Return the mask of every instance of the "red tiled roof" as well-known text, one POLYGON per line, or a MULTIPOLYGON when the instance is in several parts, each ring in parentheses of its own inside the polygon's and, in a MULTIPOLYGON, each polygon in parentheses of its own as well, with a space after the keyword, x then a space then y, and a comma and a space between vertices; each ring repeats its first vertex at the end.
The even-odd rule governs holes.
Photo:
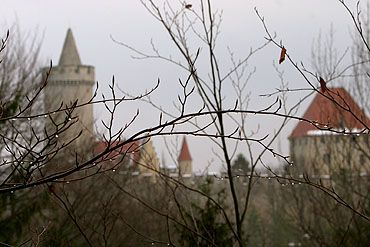
POLYGON ((188 145, 186 140, 186 136, 185 138, 184 136, 183 141, 180 153, 178 159, 179 163, 181 161, 190 161, 192 160, 189 150, 188 145))
MULTIPOLYGON (((303 118, 311 121, 315 121, 320 124, 320 128, 326 125, 329 127, 341 129, 344 127, 350 129, 363 129, 365 126, 351 114, 354 113, 361 121, 369 126, 370 121, 364 112, 344 88, 329 88, 324 94, 333 100, 330 100, 317 92, 315 97, 304 114, 303 118), (344 107, 346 109, 350 109, 350 112, 343 109, 340 106, 344 107)), ((294 138, 308 135, 309 131, 318 129, 314 125, 305 121, 300 121, 291 133, 290 138, 294 138)))
MULTIPOLYGON (((140 151, 141 145, 136 141, 134 142, 128 143, 119 148, 115 149, 111 152, 105 157, 103 158, 107 159, 115 157, 119 155, 123 155, 128 154, 134 161, 138 162, 140 157, 140 151)), ((108 145, 108 143, 104 141, 100 141, 96 143, 96 145, 94 151, 95 154, 100 154, 98 153, 104 152, 108 145)), ((112 148, 121 143, 119 142, 113 142, 115 143, 111 143, 110 148, 112 148)))

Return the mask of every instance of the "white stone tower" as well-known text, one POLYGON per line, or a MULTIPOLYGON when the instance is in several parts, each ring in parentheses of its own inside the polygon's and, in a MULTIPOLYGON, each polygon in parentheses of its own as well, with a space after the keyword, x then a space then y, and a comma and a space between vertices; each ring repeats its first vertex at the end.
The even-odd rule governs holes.
MULTIPOLYGON (((89 101, 93 95, 93 89, 95 82, 95 72, 93 66, 86 65, 82 65, 73 35, 71 29, 68 29, 59 61, 58 65, 52 67, 50 75, 48 79, 48 83, 44 91, 44 104, 45 112, 53 112, 60 108, 61 104, 63 104, 62 108, 69 107, 77 100, 77 104, 80 105, 89 101)), ((83 147, 91 144, 91 141, 94 136, 94 128, 93 107, 92 103, 75 109, 73 115, 76 118, 77 122, 62 135, 60 139, 65 142, 78 135, 79 132, 82 131, 82 135, 74 141, 74 147, 83 147)), ((63 121, 67 115, 63 111, 50 116, 59 121, 63 121)), ((55 127, 49 120, 46 124, 47 130, 52 131, 55 127)), ((49 68, 44 68, 43 75, 45 76, 49 68)))

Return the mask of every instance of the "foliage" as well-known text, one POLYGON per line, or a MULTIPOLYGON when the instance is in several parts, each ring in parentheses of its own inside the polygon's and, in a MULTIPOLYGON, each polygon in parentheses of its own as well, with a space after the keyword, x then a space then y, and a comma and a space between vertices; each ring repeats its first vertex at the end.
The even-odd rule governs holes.
POLYGON ((236 157, 234 161, 233 162, 232 166, 233 174, 249 174, 250 170, 250 164, 242 153, 239 153, 236 157))
MULTIPOLYGON (((232 246, 234 241, 232 234, 230 233, 229 226, 223 221, 221 212, 217 205, 208 198, 202 203, 196 203, 192 202, 190 208, 189 212, 186 212, 186 219, 190 222, 189 226, 193 231, 183 227, 177 227, 180 234, 180 243, 184 246, 232 246)), ((208 196, 215 196, 221 205, 225 205, 226 196, 225 195, 225 188, 213 193, 214 188, 215 190, 214 178, 207 177, 204 182, 200 187, 200 190, 208 196)))
MULTIPOLYGON (((3 182, 8 180, 9 173, 15 178, 12 182, 22 181, 26 178, 21 176, 25 170, 30 169, 29 162, 22 163, 22 168, 11 163, 15 160, 8 153, 20 151, 14 148, 17 144, 20 135, 27 136, 27 131, 24 127, 24 120, 15 122, 9 121, 31 98, 26 98, 27 93, 33 90, 35 86, 39 84, 39 69, 38 65, 39 49, 41 45, 37 38, 37 33, 33 37, 23 34, 17 25, 14 25, 5 38, 1 40, 0 54, 1 52, 0 69, 1 78, 0 81, 0 134, 1 138, 0 147, 0 151, 2 155, 0 167, 0 176, 3 182), (14 168, 13 172, 9 171, 14 168)), ((49 203, 49 198, 48 194, 38 188, 30 188, 23 190, 12 190, 12 186, 9 186, 8 192, 0 193, 0 242, 18 245, 28 241, 39 226, 44 223, 37 220, 43 212, 45 205, 49 203)), ((38 106, 41 101, 35 102, 34 106, 38 106)))
POLYGON ((50 202, 49 195, 45 192, 37 192, 31 189, 27 190, 0 194, 0 242, 17 245, 27 240, 31 237, 31 233, 37 229, 39 225, 43 225, 43 222, 38 222, 37 219, 40 218, 46 205, 50 202))

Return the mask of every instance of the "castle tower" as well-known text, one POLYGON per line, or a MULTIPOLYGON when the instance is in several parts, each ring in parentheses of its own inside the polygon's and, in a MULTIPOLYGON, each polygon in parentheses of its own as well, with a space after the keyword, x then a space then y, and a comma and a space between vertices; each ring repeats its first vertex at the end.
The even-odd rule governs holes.
MULTIPOLYGON (((94 66, 82 65, 74 38, 71 29, 68 29, 59 61, 57 66, 52 67, 50 75, 48 79, 48 83, 44 91, 44 107, 45 112, 54 112, 60 108, 63 109, 70 107, 77 99, 77 106, 90 101, 93 95, 93 89, 95 82, 94 66)), ((73 113, 72 117, 76 117, 76 123, 59 137, 64 143, 76 137, 82 130, 82 135, 74 141, 75 147, 81 147, 91 143, 91 139, 94 135, 93 126, 94 122, 93 115, 93 106, 90 104, 85 106, 76 108, 73 113)), ((55 121, 59 123, 66 120, 66 113, 62 111, 50 115, 55 121)), ((51 133, 57 128, 51 121, 47 121, 46 126, 47 131, 51 133)), ((43 68, 44 77, 49 68, 43 68)))
POLYGON ((186 139, 184 136, 181 149, 178 159, 179 175, 182 177, 190 177, 192 174, 192 160, 188 146, 186 139))
POLYGON ((360 173, 370 171, 370 159, 368 159, 368 153, 370 153, 370 141, 369 134, 365 131, 370 124, 370 120, 365 113, 348 92, 343 88, 330 88, 322 94, 317 93, 302 117, 309 121, 299 121, 289 137, 290 145, 291 160, 297 168, 297 171, 301 174, 305 173, 319 175, 327 175, 345 169, 348 171, 360 173), (350 132, 358 134, 349 135, 350 132), (349 108, 350 111, 344 110, 349 108))
POLYGON ((144 141, 144 143, 141 148, 140 153, 140 158, 138 162, 138 168, 141 174, 145 176, 155 176, 159 170, 160 169, 159 160, 152 141, 151 139, 144 141))

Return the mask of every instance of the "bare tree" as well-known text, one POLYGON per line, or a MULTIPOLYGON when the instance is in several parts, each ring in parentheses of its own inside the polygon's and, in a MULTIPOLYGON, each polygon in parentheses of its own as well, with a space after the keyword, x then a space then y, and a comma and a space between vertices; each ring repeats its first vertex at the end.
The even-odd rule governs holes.
MULTIPOLYGON (((2 161, 3 173, 0 189, 1 193, 17 192, 37 186, 48 191, 54 203, 46 212, 50 214, 52 208, 59 207, 58 214, 44 217, 50 219, 60 218, 60 222, 46 224, 50 230, 37 231, 36 236, 46 236, 47 243, 53 243, 58 227, 68 224, 65 234, 69 236, 70 244, 109 245, 115 241, 124 241, 125 237, 114 233, 119 229, 128 229, 147 245, 160 244, 175 246, 185 239, 191 239, 191 243, 200 246, 217 246, 219 238, 201 218, 210 212, 217 216, 210 221, 222 227, 222 232, 227 232, 226 240, 233 239, 231 245, 246 246, 253 231, 249 218, 256 212, 257 191, 264 190, 262 184, 292 188, 295 185, 306 186, 313 196, 320 192, 335 205, 344 206, 343 210, 367 223, 369 219, 368 211, 356 206, 358 202, 330 184, 326 184, 306 173, 299 176, 294 170, 299 164, 293 163, 289 156, 274 150, 273 146, 290 120, 305 122, 322 131, 353 136, 369 132, 368 124, 332 90, 326 87, 326 83, 339 77, 354 66, 350 65, 340 70, 337 65, 342 61, 342 54, 332 61, 328 61, 328 71, 311 70, 295 62, 288 49, 271 34, 263 17, 256 11, 266 32, 266 42, 246 53, 239 59, 230 51, 231 68, 224 68, 224 58, 219 55, 217 39, 220 31, 221 15, 212 8, 211 1, 200 1, 196 4, 174 3, 166 1, 161 6, 150 0, 141 2, 155 20, 159 22, 178 53, 174 56, 165 56, 152 42, 152 52, 146 53, 124 43, 116 41, 132 51, 139 59, 156 59, 176 65, 179 70, 179 87, 182 92, 173 99, 174 109, 159 104, 152 98, 160 85, 160 81, 149 90, 138 95, 133 95, 118 88, 113 78, 109 94, 97 99, 98 90, 88 102, 64 102, 53 110, 40 114, 32 111, 33 106, 47 82, 48 74, 41 86, 37 87, 12 114, 2 116, 0 120, 9 124, 10 128, 15 131, 17 137, 9 137, 7 133, 2 134, 5 149, 10 158, 2 161), (136 159, 134 154, 153 138, 157 136, 170 136, 189 135, 210 140, 216 147, 214 154, 225 168, 226 174, 214 178, 215 186, 208 190, 203 188, 209 179, 192 180, 171 177, 148 159, 136 159), (249 104, 248 82, 256 70, 248 67, 248 60, 269 44, 275 45, 281 53, 280 62, 289 62, 307 84, 307 89, 288 89, 283 79, 283 73, 275 66, 279 78, 282 82, 281 88, 264 96, 268 98, 267 103, 259 109, 252 109, 249 104), (67 141, 58 139, 78 122, 75 110, 90 104, 103 104, 111 117, 101 120, 106 132, 101 137, 105 146, 97 151, 95 145, 87 146, 91 156, 79 151, 72 152, 64 161, 63 166, 55 168, 51 165, 56 158, 79 138, 79 133, 67 141), (297 116, 297 109, 302 100, 289 107, 286 103, 287 92, 308 90, 303 100, 313 93, 319 94, 360 122, 364 129, 353 132, 335 128, 329 124, 297 116), (117 130, 113 128, 118 107, 130 101, 142 101, 158 112, 158 117, 149 127, 128 135, 126 130, 135 124, 140 114, 140 108, 129 121, 117 130), (279 123, 273 134, 262 129, 252 130, 247 124, 247 119, 260 116, 269 117, 279 123), (136 165, 156 175, 155 182, 135 177, 127 167, 129 158, 134 160, 136 165), (234 171, 232 161, 238 152, 245 153, 250 163, 250 169, 234 171), (266 155, 277 157, 284 162, 286 173, 282 174, 274 171, 265 162, 266 155), (43 129, 42 136, 28 121, 45 117, 54 124, 53 130, 43 129), (28 126, 27 136, 11 123, 19 120, 28 126), (149 223, 144 225, 136 223, 141 215, 145 215, 149 223), (176 228, 185 231, 184 238, 176 234, 176 228), (267 172, 263 174, 257 170, 258 165, 264 167, 267 172), (224 200, 220 200, 220 191, 227 191, 224 200), (200 102, 197 106, 189 106, 189 101, 200 102), (124 201, 129 209, 119 207, 124 201), (197 198, 198 205, 190 203, 197 198), (138 215, 133 216, 131 206, 138 215), (205 206, 206 211, 196 210, 205 206), (58 217, 63 210, 65 217, 58 217), (59 114, 63 118, 58 118, 53 114, 59 114), (158 226, 165 230, 157 230, 158 226), (157 225, 150 225, 155 221, 157 225)), ((362 38, 361 25, 353 14, 349 11, 362 38)), ((364 204, 368 196, 364 196, 359 203, 364 204)), ((269 207, 260 207, 262 212, 269 207)))

